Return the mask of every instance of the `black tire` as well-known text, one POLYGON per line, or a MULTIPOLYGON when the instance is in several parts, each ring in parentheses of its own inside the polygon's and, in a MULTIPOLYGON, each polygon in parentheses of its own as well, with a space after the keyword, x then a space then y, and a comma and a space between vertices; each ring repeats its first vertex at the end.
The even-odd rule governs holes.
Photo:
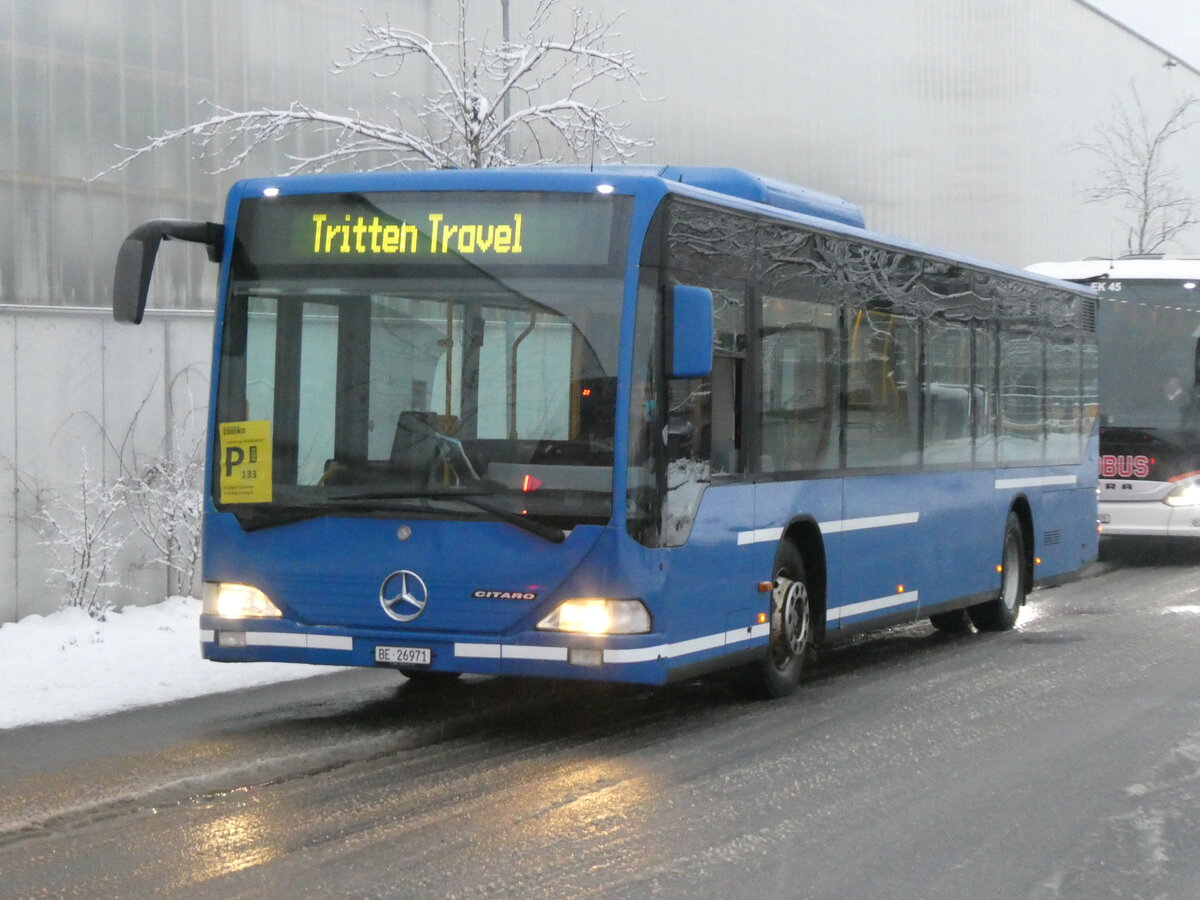
POLYGON ((1020 519, 1015 512, 1010 512, 1006 523, 1002 554, 1001 587, 995 599, 970 607, 969 612, 971 620, 979 631, 1004 631, 1014 628, 1028 589, 1027 567, 1028 562, 1024 532, 1020 519))
POLYGON ((763 698, 782 698, 792 693, 798 685, 805 660, 811 651, 812 643, 813 614, 803 557, 791 543, 783 543, 778 551, 775 565, 770 610, 770 639, 767 653, 751 670, 754 693, 763 698))
POLYGON ((971 631, 971 619, 965 609, 961 609, 948 612, 932 614, 929 618, 931 623, 936 630, 949 634, 963 634, 971 631))

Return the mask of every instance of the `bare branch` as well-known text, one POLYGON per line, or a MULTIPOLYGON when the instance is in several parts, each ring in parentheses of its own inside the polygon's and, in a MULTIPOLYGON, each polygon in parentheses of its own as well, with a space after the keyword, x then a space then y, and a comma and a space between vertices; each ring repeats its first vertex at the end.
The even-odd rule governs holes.
POLYGON ((62 607, 81 607, 95 619, 103 621, 111 606, 101 591, 116 584, 108 578, 111 566, 126 540, 112 528, 112 521, 120 506, 119 490, 116 485, 106 485, 90 465, 85 450, 78 482, 62 492, 39 491, 36 511, 31 518, 40 535, 40 543, 49 549, 55 562, 45 571, 49 582, 63 588, 62 607))
POLYGON ((1095 183, 1084 190, 1084 195, 1088 203, 1118 203, 1125 214, 1122 222, 1126 229, 1127 252, 1140 254, 1156 252, 1177 240, 1180 234, 1200 221, 1196 200, 1183 194, 1178 186, 1179 172, 1167 162, 1168 146, 1176 137, 1197 124, 1192 112, 1200 100, 1187 95, 1177 101, 1159 125, 1153 123, 1136 89, 1131 85, 1129 103, 1116 103, 1111 119, 1097 126, 1094 139, 1074 144, 1073 149, 1085 151, 1099 160, 1095 183))
POLYGON ((168 130, 138 147, 120 148, 126 155, 95 178, 122 170, 170 142, 191 141, 199 158, 212 160, 214 174, 240 167, 255 150, 308 131, 325 139, 326 150, 302 154, 289 144, 281 174, 324 171, 338 166, 370 171, 386 168, 479 168, 527 162, 556 162, 570 156, 624 162, 654 142, 627 136, 628 123, 613 118, 621 102, 585 101, 581 93, 600 82, 638 82, 643 73, 628 51, 609 51, 606 42, 619 37, 612 24, 572 8, 569 34, 562 41, 546 35, 559 0, 540 0, 520 38, 493 46, 473 41, 466 32, 468 0, 458 0, 455 39, 438 42, 409 29, 365 21, 363 38, 348 47, 346 59, 331 64, 335 76, 365 67, 377 79, 395 79, 407 65, 417 65, 433 73, 435 86, 417 106, 397 91, 392 94, 399 102, 389 112, 395 122, 377 121, 353 110, 341 115, 315 109, 298 100, 285 107, 238 111, 205 102, 212 113, 194 124, 168 130), (513 110, 504 116, 506 98, 513 110))

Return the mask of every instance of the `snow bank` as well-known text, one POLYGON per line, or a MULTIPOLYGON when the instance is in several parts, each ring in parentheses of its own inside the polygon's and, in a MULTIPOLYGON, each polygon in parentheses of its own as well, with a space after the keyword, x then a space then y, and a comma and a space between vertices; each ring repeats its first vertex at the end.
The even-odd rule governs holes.
POLYGON ((0 625, 0 729, 38 723, 87 718, 130 708, 338 671, 336 667, 268 663, 220 664, 200 658, 198 622, 201 601, 177 596, 151 607, 127 607, 109 614, 106 622, 97 622, 80 609, 65 609, 47 616, 31 615, 17 622, 0 625))

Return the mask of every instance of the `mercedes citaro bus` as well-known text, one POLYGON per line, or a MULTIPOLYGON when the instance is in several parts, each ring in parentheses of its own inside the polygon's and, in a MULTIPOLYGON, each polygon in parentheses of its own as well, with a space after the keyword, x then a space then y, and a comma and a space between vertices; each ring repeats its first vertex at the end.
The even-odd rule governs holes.
POLYGON ((772 697, 790 693, 813 646, 925 616, 943 630, 1010 629, 1030 588, 1075 574, 1096 555, 1095 298, 1093 291, 870 233, 856 207, 838 199, 727 168, 529 168, 304 176, 242 180, 229 192, 223 224, 156 220, 133 230, 118 257, 113 314, 130 323, 142 318, 155 255, 163 238, 202 242, 219 265, 204 513, 202 651, 206 659, 395 667, 416 679, 444 674, 532 675, 659 684, 727 668, 772 697))

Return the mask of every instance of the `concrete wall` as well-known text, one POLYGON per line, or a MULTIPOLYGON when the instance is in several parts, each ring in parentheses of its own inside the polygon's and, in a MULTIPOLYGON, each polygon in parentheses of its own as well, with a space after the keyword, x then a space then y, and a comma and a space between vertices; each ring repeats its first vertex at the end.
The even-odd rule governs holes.
MULTIPOLYGON (((149 312, 141 327, 119 326, 105 309, 0 306, 0 623, 57 609, 61 595, 46 578, 53 558, 27 520, 37 507, 38 494, 78 492, 85 462, 95 476, 110 482, 120 474, 118 451, 124 443, 126 459, 149 458, 161 452, 166 440, 194 441, 205 429, 212 336, 212 313, 184 311, 149 312)), ((120 584, 106 593, 115 606, 160 601, 167 593, 167 576, 163 566, 146 564, 152 555, 144 540, 135 535, 119 558, 113 575, 120 584)), ((133 524, 123 516, 116 526, 132 536, 133 524)))

